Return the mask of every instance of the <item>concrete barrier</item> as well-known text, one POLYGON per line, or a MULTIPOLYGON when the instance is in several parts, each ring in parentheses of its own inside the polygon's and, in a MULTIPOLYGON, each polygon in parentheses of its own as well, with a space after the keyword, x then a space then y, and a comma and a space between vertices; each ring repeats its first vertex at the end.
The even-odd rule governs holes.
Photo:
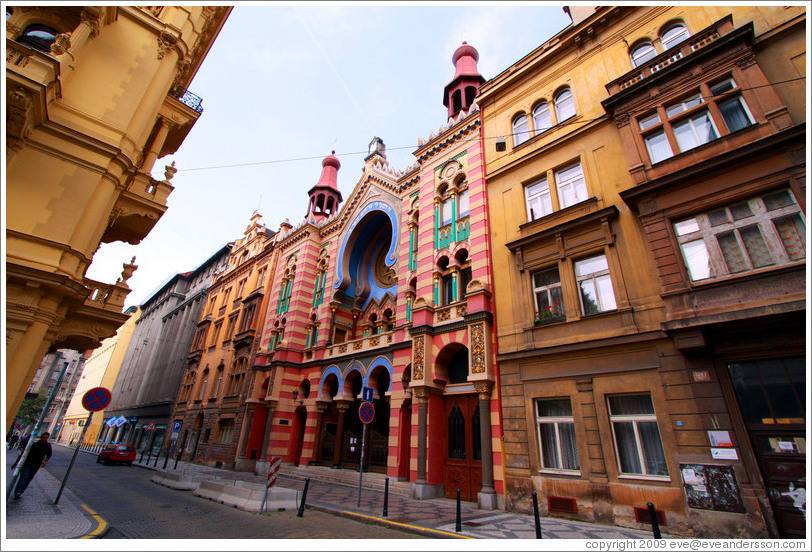
POLYGON ((152 476, 151 481, 157 484, 171 488, 175 490, 196 490, 201 482, 205 480, 209 480, 220 481, 219 477, 194 473, 174 472, 159 470, 156 474, 152 476))
MULTIPOLYGON (((194 495, 203 498, 248 511, 259 512, 265 493, 265 486, 261 484, 239 481, 214 481, 208 480, 199 482, 198 488, 194 491, 194 495)), ((293 489, 277 488, 269 488, 264 511, 270 511, 282 509, 298 509, 299 492, 293 489)))

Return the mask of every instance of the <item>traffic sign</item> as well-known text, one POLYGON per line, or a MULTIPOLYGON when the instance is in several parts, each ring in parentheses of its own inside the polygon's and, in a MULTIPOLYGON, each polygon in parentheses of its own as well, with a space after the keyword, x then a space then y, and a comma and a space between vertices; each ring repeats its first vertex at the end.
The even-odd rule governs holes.
POLYGON ((110 403, 111 397, 111 393, 108 389, 101 387, 97 387, 87 391, 82 398, 82 406, 87 410, 93 412, 102 410, 110 403))
POLYGON ((154 421, 152 422, 150 422, 147 427, 144 428, 145 431, 152 431, 156 429, 155 426, 154 421))
POLYGON ((271 459, 270 472, 269 470, 267 488, 272 487, 276 481, 278 476, 278 472, 281 465, 282 458, 279 456, 272 456, 271 459))
POLYGON ((373 389, 370 387, 366 386, 362 388, 362 400, 366 402, 372 402, 373 400, 373 389))
POLYGON ((372 422, 375 413, 373 404, 369 402, 362 402, 359 409, 359 417, 363 423, 367 424, 372 422))

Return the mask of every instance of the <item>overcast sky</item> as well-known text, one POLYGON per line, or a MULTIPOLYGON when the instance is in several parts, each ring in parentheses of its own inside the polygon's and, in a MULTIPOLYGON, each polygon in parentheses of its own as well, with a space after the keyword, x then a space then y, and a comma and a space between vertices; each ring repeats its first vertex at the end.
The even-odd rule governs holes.
POLYGON ((337 181, 345 199, 358 181, 369 141, 377 135, 386 143, 389 164, 400 171, 413 164, 418 136, 424 139, 447 121, 447 111, 442 102, 443 88, 453 77, 452 53, 465 40, 479 51, 479 72, 489 80, 571 23, 561 5, 525 3, 423 5, 344 5, 331 3, 253 4, 235 6, 189 89, 203 99, 204 111, 176 155, 157 160, 152 176, 163 180, 164 166, 174 161, 178 170, 165 214, 140 245, 102 244, 86 276, 100 282, 113 283, 133 255, 139 268, 128 282, 131 288, 126 305, 143 304, 157 288, 176 273, 193 270, 225 244, 241 237, 254 210, 259 210, 265 225, 275 231, 286 218, 295 226, 306 215, 307 193, 321 175, 321 160, 334 149, 341 162, 337 181))

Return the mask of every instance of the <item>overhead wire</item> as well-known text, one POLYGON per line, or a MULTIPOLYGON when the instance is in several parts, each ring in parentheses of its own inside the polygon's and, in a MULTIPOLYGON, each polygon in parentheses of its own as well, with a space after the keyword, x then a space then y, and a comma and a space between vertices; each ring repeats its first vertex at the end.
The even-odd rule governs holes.
MULTIPOLYGON (((304 161, 319 160, 323 159, 325 155, 314 155, 312 156, 296 157, 262 161, 203 167, 197 167, 184 169, 179 168, 177 172, 187 172, 211 170, 226 169, 304 161)), ((561 128, 566 126, 586 124, 608 118, 608 113, 598 117, 564 121, 550 128, 561 128)), ((766 84, 743 88, 738 91, 752 90, 805 80, 805 76, 766 84)), ((614 116, 632 116, 644 112, 648 112, 657 107, 666 107, 660 103, 654 106, 648 106, 644 109, 616 112, 614 116)), ((344 157, 367 154, 367 150, 362 150, 351 152, 332 154, 338 157, 344 157)), ((482 140, 497 140, 509 136, 513 136, 519 133, 508 133, 497 136, 482 136, 482 140)), ((388 151, 410 149, 415 149, 419 147, 415 145, 387 147, 388 151)), ((703 100, 708 99, 703 96, 703 100)))

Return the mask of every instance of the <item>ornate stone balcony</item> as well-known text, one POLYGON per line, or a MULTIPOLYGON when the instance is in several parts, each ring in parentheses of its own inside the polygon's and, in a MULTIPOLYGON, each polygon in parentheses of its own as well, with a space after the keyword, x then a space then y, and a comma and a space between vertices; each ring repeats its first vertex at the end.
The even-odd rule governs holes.
POLYGON ((102 237, 102 242, 107 243, 121 241, 134 245, 139 243, 150 232, 167 208, 167 199, 174 188, 169 182, 171 171, 167 170, 167 180, 161 181, 156 180, 145 174, 137 173, 125 190, 121 193, 111 213, 109 225, 102 237))
POLYGON ((101 345, 101 341, 114 335, 119 327, 128 319, 129 315, 122 313, 124 302, 130 290, 125 281, 114 284, 106 284, 85 278, 83 284, 89 293, 82 303, 72 310, 66 322, 62 327, 56 339, 56 348, 66 348, 78 350, 92 350, 101 345))
POLYGON ((324 359, 330 359, 339 357, 350 354, 355 355, 362 354, 366 352, 387 347, 394 343, 394 331, 391 331, 383 333, 328 346, 324 348, 324 359))
POLYGON ((606 85, 609 94, 613 95, 661 71, 693 53, 698 51, 717 40, 734 29, 732 19, 729 15, 682 42, 606 85))

